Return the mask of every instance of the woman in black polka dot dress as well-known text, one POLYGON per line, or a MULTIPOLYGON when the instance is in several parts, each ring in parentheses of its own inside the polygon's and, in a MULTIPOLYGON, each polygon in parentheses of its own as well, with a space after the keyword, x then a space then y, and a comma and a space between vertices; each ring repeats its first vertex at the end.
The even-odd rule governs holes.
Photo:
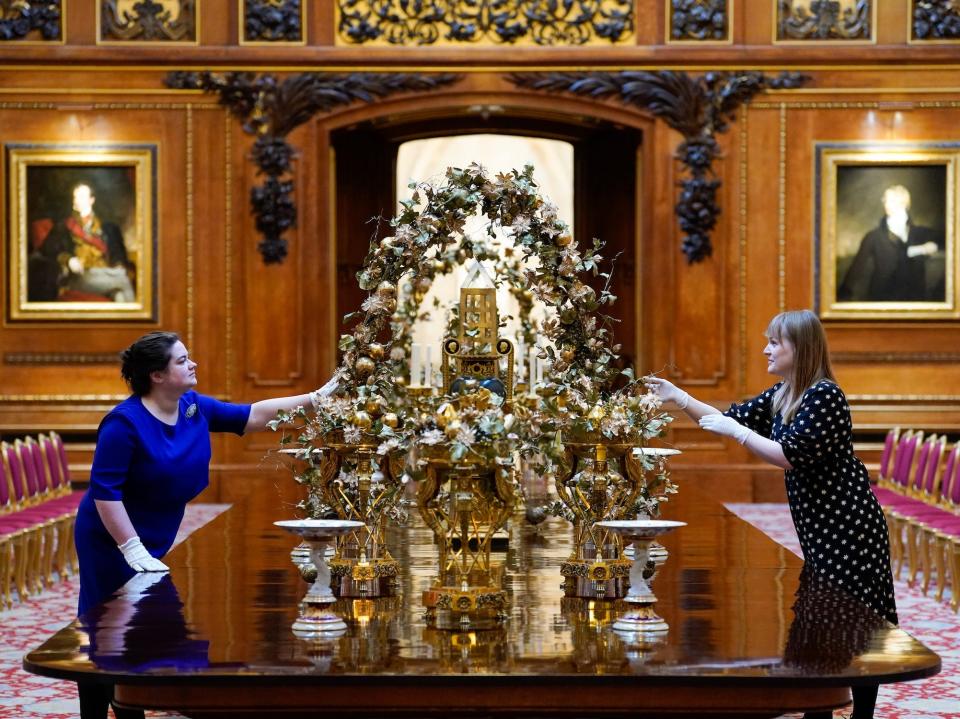
MULTIPOLYGON (((770 372, 784 379, 757 397, 723 412, 694 398, 665 379, 650 377, 646 383, 665 401, 672 401, 708 431, 733 437, 754 454, 784 470, 789 506, 802 547, 806 568, 854 596, 890 622, 897 623, 887 530, 882 510, 871 490, 866 468, 853 452, 852 424, 846 398, 834 380, 823 327, 814 313, 807 310, 781 313, 772 319, 766 333, 768 343, 764 350, 770 372)), ((871 717, 877 688, 855 691, 854 717, 871 717)))

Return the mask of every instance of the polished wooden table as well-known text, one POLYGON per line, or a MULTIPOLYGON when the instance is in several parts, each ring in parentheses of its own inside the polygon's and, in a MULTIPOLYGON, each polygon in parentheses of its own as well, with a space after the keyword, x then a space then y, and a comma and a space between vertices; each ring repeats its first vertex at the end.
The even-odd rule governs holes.
POLYGON ((420 523, 390 533, 391 548, 404 569, 399 597, 373 600, 340 600, 334 607, 348 621, 348 634, 332 641, 308 642, 295 638, 290 629, 305 588, 288 555, 296 540, 270 523, 294 514, 273 494, 237 505, 197 532, 168 556, 172 571, 147 587, 141 577, 109 601, 64 628, 23 659, 26 670, 60 679, 113 682, 117 701, 128 706, 179 711, 190 716, 360 716, 464 714, 472 716, 638 716, 662 714, 772 716, 788 711, 831 709, 848 703, 850 686, 920 679, 939 672, 940 658, 908 634, 879 619, 866 607, 824 584, 800 580, 801 561, 716 502, 686 486, 664 508, 664 517, 689 523, 663 539, 670 556, 653 581, 658 611, 671 627, 661 643, 628 643, 611 630, 612 621, 626 609, 622 603, 563 598, 559 564, 570 552, 569 525, 554 519, 534 529, 519 517, 511 523, 509 551, 499 556, 504 565, 504 583, 512 602, 509 619, 500 630, 468 632, 442 631, 426 627, 419 596, 431 580, 436 554, 431 535, 420 523))

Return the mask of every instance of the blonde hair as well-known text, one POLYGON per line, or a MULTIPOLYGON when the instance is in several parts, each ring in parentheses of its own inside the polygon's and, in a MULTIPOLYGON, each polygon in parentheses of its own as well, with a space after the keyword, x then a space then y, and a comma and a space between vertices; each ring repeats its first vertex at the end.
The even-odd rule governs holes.
POLYGON ((817 316, 809 310, 783 312, 777 315, 769 323, 765 336, 782 342, 786 339, 794 348, 794 359, 792 376, 784 378, 784 382, 774 395, 772 411, 774 416, 779 412, 785 425, 791 421, 806 390, 825 379, 835 383, 824 329, 817 316))

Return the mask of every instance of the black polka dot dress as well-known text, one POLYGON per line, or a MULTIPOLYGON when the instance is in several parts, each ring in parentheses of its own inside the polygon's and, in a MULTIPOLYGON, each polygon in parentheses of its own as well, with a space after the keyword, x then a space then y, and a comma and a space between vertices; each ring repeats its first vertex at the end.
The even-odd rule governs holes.
POLYGON ((780 383, 748 402, 733 405, 724 413, 761 435, 779 443, 792 467, 784 473, 789 506, 803 552, 805 564, 834 585, 852 594, 892 623, 898 624, 890 564, 888 534, 883 512, 870 487, 866 468, 853 452, 852 420, 845 396, 837 385, 824 379, 805 392, 791 423, 784 425, 780 414, 772 416, 773 397, 780 383))

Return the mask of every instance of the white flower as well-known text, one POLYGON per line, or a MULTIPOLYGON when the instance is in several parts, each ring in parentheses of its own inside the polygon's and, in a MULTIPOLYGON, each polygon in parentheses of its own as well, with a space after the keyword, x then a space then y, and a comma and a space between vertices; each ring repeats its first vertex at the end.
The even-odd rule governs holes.
POLYGON ((393 361, 400 361, 406 358, 406 353, 403 347, 397 346, 391 348, 390 355, 390 359, 393 361))
POLYGON ((445 437, 444 433, 438 429, 430 429, 423 433, 420 438, 420 442, 425 445, 436 445, 443 441, 445 437))
POLYGON ((359 443, 362 436, 361 430, 357 427, 353 426, 344 427, 344 441, 351 444, 359 443))
POLYGON ((361 304, 361 309, 366 312, 386 312, 386 308, 387 298, 377 292, 368 296, 361 304))
POLYGON ((400 446, 400 442, 398 438, 392 437, 378 446, 377 453, 380 455, 384 455, 396 449, 400 446))
POLYGON ((644 413, 651 414, 659 410, 662 406, 662 402, 658 395, 653 392, 649 392, 640 397, 640 408, 644 413))
POLYGON ((475 431, 468 425, 462 425, 457 435, 457 441, 465 446, 470 447, 475 441, 475 431))

